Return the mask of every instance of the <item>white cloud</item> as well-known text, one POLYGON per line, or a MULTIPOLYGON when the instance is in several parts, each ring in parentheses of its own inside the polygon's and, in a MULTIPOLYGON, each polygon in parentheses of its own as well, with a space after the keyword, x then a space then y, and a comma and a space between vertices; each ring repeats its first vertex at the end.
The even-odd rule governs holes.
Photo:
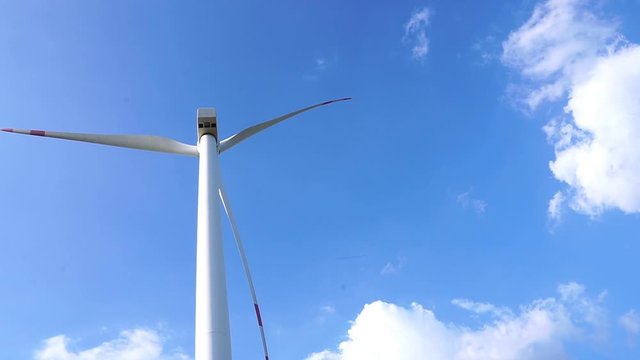
POLYGON ((474 328, 443 322, 433 312, 415 303, 408 308, 380 301, 367 304, 352 323, 345 340, 339 344, 337 351, 326 350, 311 354, 306 360, 352 360, 371 359, 422 360, 428 353, 431 360, 508 359, 563 359, 568 357, 564 348, 566 343, 590 338, 592 333, 598 334, 602 329, 606 329, 606 318, 600 316, 605 313, 600 304, 602 296, 593 299, 585 294, 584 287, 574 282, 559 286, 560 297, 533 300, 530 304, 520 307, 517 313, 510 309, 461 299, 454 300, 455 304, 473 312, 491 315, 490 319, 481 326, 474 328))
POLYGON ((327 350, 320 352, 311 354, 310 356, 305 359, 307 360, 339 360, 341 359, 340 355, 328 350, 327 350))
POLYGON ((585 288, 583 285, 573 282, 558 286, 558 289, 561 296, 560 300, 564 303, 569 305, 576 317, 580 319, 582 329, 590 328, 588 338, 593 341, 604 341, 607 336, 607 312, 600 305, 605 299, 607 292, 603 290, 595 299, 589 298, 586 294, 585 288))
POLYGON ((571 207, 580 212, 591 215, 596 215, 608 208, 617 208, 627 213, 640 211, 640 100, 638 96, 640 89, 640 47, 628 46, 611 55, 599 59, 592 70, 589 78, 575 85, 572 89, 570 99, 565 110, 573 116, 574 127, 588 135, 584 138, 578 137, 567 146, 556 150, 556 160, 550 163, 550 167, 556 178, 568 184, 573 192, 571 207))
POLYGON ((476 302, 468 299, 457 298, 457 299, 452 300, 452 304, 453 304, 465 310, 478 314, 490 314, 498 316, 512 315, 511 310, 505 307, 499 307, 492 304, 476 302))
POLYGON ((52 337, 44 341, 43 346, 35 352, 34 360, 186 360, 191 359, 186 355, 179 352, 174 352, 168 355, 163 348, 163 340, 157 332, 145 329, 136 329, 121 332, 119 337, 85 350, 71 350, 69 345, 73 342, 64 335, 60 335, 52 337))
POLYGON ((640 334, 640 312, 634 309, 631 309, 626 313, 619 318, 619 323, 627 333, 630 341, 633 341, 638 334, 640 334))
POLYGON ((425 58, 429 50, 429 40, 426 34, 426 29, 430 24, 430 10, 426 7, 414 12, 411 16, 409 20, 405 25, 405 34, 403 40, 412 44, 412 57, 415 59, 421 60, 425 58))
POLYGON ((562 207, 564 200, 564 196, 561 192, 557 192, 549 201, 548 210, 548 214, 551 219, 558 221, 561 219, 562 213, 562 207))
POLYGON ((532 111, 546 100, 560 100, 576 81, 580 81, 593 65, 595 60, 612 49, 621 39, 614 22, 600 19, 586 8, 592 2, 588 0, 548 0, 537 5, 528 21, 518 29, 510 34, 507 40, 503 42, 502 60, 504 64, 520 71, 525 78, 531 81, 524 102, 532 111))
POLYGON ((592 59, 604 51, 618 37, 615 26, 612 22, 601 20, 585 8, 591 1, 583 0, 549 0, 536 6, 530 19, 516 31, 512 32, 503 44, 503 61, 508 65, 518 69, 526 76, 533 79, 547 79, 554 76, 563 77, 576 75, 575 71, 584 61, 592 59))
POLYGON ((488 205, 486 201, 480 199, 476 199, 471 196, 471 191, 468 191, 457 195, 456 200, 464 209, 472 209, 479 215, 484 214, 488 205))
POLYGON ((511 33, 503 45, 503 62, 521 73, 528 82, 524 103, 532 110, 545 101, 566 99, 565 113, 563 117, 553 119, 543 128, 555 149, 555 160, 550 162, 550 168, 555 178, 568 185, 566 190, 556 194, 549 204, 549 215, 553 218, 560 217, 560 204, 565 203, 575 211, 595 217, 605 210, 615 208, 627 213, 640 212, 640 81, 640 46, 628 43, 617 31, 617 23, 599 17, 588 8, 592 1, 568 0, 550 0, 536 6, 531 17, 522 27, 511 33))

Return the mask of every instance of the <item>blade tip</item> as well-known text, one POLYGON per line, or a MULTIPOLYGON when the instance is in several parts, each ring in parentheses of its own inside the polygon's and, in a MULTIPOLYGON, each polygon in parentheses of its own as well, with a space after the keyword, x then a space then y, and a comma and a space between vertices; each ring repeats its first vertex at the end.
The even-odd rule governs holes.
POLYGON ((340 98, 327 101, 324 102, 319 105, 326 105, 331 104, 337 102, 350 100, 353 98, 349 97, 344 97, 346 98, 340 98))
POLYGON ((332 103, 336 102, 352 100, 352 97, 343 97, 345 98, 340 98, 333 100, 329 101, 329 103, 332 103))
POLYGON ((5 132, 13 132, 15 131, 11 128, 2 128, 1 130, 5 132))

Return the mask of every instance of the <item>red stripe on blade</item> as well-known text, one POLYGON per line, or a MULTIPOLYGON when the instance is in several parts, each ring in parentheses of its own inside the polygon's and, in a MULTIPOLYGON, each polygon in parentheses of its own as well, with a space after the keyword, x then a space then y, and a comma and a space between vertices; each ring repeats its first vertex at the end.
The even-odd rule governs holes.
POLYGON ((258 324, 261 328, 263 325, 259 308, 258 304, 254 304, 255 309, 257 317, 258 323, 258 324))
POLYGON ((0 130, 3 130, 1 131, 8 132, 14 132, 13 129, 9 128, 4 128, 0 130))
POLYGON ((39 130, 30 130, 30 135, 41 136, 45 136, 45 131, 39 130))

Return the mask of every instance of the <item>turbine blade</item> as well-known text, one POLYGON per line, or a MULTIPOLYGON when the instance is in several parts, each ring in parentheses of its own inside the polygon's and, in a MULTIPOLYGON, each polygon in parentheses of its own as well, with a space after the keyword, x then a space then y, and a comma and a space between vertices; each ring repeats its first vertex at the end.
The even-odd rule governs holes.
POLYGON ((224 188, 223 182, 218 168, 219 182, 220 186, 219 193, 223 206, 229 220, 240 256, 245 273, 247 279, 253 302, 262 342, 265 359, 269 360, 269 357, 266 338, 262 320, 258 303, 257 297, 247 259, 244 251, 244 247, 240 236, 236 222, 229 204, 229 201, 224 188))
POLYGON ((9 129, 2 129, 2 131, 28 135, 40 136, 93 143, 121 147, 161 152, 194 156, 198 156, 198 152, 196 146, 186 144, 167 138, 157 136, 141 135, 113 135, 91 134, 60 132, 37 130, 9 129))
POLYGON ((276 124, 299 114, 318 107, 342 101, 351 100, 351 98, 342 98, 338 99, 327 101, 304 108, 281 116, 273 119, 253 126, 239 132, 219 142, 219 153, 223 152, 251 136, 259 132, 276 124))

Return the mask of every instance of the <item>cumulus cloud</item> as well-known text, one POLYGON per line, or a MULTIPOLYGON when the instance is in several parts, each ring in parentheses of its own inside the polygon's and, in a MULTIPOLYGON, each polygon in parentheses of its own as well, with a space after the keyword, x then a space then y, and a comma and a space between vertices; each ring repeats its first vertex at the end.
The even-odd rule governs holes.
POLYGON ((341 359, 340 355, 328 350, 327 350, 320 352, 311 354, 310 356, 305 359, 307 360, 339 360, 341 359))
POLYGON ((640 66, 640 47, 629 46, 609 56, 599 59, 588 79, 574 85, 566 111, 573 115, 574 127, 586 136, 579 136, 567 146, 556 149, 556 160, 550 163, 550 167, 556 178, 566 183, 571 187, 573 194, 572 209, 591 215, 596 215, 608 208, 617 208, 627 213, 640 211, 640 66))
POLYGON ((565 205, 578 212, 595 217, 608 209, 618 209, 628 213, 640 212, 640 66, 640 47, 630 43, 618 32, 616 23, 596 14, 593 9, 593 2, 585 0, 550 0, 536 5, 531 18, 504 41, 502 59, 503 63, 519 71, 523 77, 526 88, 524 102, 531 111, 545 101, 565 100, 564 114, 551 120, 543 129, 555 150, 555 159, 548 164, 554 176, 568 186, 564 191, 555 194, 549 205, 549 216, 558 219, 565 205))
POLYGON ((518 69, 526 78, 543 81, 528 93, 526 103, 532 108, 537 107, 542 101, 559 99, 571 85, 572 78, 579 77, 583 70, 589 67, 591 62, 619 38, 614 24, 598 18, 586 8, 589 0, 549 0, 536 6, 530 19, 516 31, 512 32, 503 44, 502 60, 506 65, 518 69))
POLYGON ((118 338, 103 343, 91 348, 83 350, 70 350, 72 341, 64 335, 55 336, 45 340, 41 348, 36 351, 34 355, 34 360, 149 360, 187 360, 191 358, 180 352, 167 353, 163 347, 163 340, 159 334, 153 330, 141 329, 130 330, 122 331, 118 338))
POLYGON ((353 360, 370 359, 423 360, 427 353, 432 360, 507 359, 563 359, 568 357, 565 348, 565 343, 586 339, 606 328, 605 312, 601 305, 602 296, 594 298, 587 295, 582 285, 574 283, 562 284, 558 289, 559 296, 536 300, 515 310, 463 299, 453 300, 455 304, 466 310, 491 316, 484 324, 475 328, 444 322, 438 319, 434 312, 416 303, 406 307, 380 301, 367 304, 352 323, 345 340, 339 344, 336 351, 325 350, 311 354, 306 360, 353 360))
POLYGON ((421 60, 425 58, 429 50, 429 41, 427 37, 426 30, 430 23, 430 10, 426 7, 413 12, 409 20, 405 25, 405 34, 403 40, 412 45, 412 56, 414 59, 421 60))

